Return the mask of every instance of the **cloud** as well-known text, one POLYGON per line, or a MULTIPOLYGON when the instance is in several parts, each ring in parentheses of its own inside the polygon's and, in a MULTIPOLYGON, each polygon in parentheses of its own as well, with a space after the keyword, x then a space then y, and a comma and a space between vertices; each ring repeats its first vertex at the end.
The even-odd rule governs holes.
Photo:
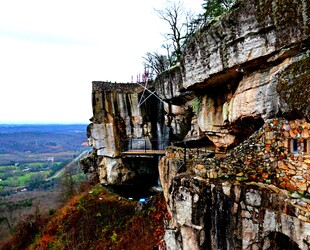
POLYGON ((30 42, 45 43, 55 44, 72 45, 77 45, 82 46, 89 45, 89 43, 85 41, 74 39, 69 37, 59 36, 52 34, 42 33, 36 32, 32 32, 18 31, 5 29, 0 27, 0 39, 7 39, 7 38, 11 39, 22 40, 30 42))
POLYGON ((154 11, 154 7, 159 8, 163 1, 147 0, 115 0, 111 1, 97 0, 26 0, 0 1, 0 123, 25 121, 32 122, 87 122, 92 115, 91 110, 91 81, 108 81, 131 82, 131 76, 135 76, 143 71, 142 57, 146 52, 154 51, 160 47, 163 41, 161 34, 166 28, 165 24, 157 16, 154 11))

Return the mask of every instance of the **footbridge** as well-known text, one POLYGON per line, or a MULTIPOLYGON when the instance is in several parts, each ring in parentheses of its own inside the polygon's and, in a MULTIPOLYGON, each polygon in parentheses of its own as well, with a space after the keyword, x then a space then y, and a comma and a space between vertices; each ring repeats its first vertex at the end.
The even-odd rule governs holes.
MULTIPOLYGON (((121 141, 121 154, 124 155, 165 155, 165 148, 171 144, 175 144, 182 148, 184 153, 184 161, 196 158, 206 157, 207 158, 213 157, 215 154, 214 146, 207 142, 172 142, 168 140, 144 139, 129 138, 121 141)), ((217 155, 218 156, 219 152, 217 155)))
POLYGON ((158 155, 160 156, 165 155, 165 147, 169 146, 169 141, 167 140, 157 140, 143 139, 129 138, 131 139, 126 139, 121 141, 121 155, 126 156, 151 156, 158 155))

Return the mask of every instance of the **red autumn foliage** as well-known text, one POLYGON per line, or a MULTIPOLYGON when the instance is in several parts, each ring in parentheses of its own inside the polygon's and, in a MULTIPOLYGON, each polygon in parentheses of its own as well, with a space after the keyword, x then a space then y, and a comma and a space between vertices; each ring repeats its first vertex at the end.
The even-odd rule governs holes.
MULTIPOLYGON (((86 190, 80 195, 75 196, 68 201, 66 205, 50 217, 48 221, 41 219, 36 225, 33 230, 24 230, 23 237, 28 239, 23 242, 22 246, 17 244, 18 236, 14 236, 8 242, 3 249, 104 249, 126 249, 144 250, 153 249, 157 246, 164 246, 162 238, 164 231, 164 221, 170 219, 163 196, 159 195, 147 200, 142 209, 137 209, 138 202, 131 201, 120 197, 108 191, 99 185, 91 190, 86 190)), ((21 235, 21 229, 25 229, 26 224, 18 229, 21 235)))

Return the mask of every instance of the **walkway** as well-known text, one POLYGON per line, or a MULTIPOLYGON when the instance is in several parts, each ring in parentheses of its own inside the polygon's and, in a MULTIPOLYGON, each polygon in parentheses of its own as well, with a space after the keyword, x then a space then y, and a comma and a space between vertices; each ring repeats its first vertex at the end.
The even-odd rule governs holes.
POLYGON ((165 155, 165 150, 128 150, 130 151, 125 151, 120 154, 124 155, 165 155))
POLYGON ((148 155, 152 156, 157 155, 165 155, 165 151, 164 148, 169 145, 169 141, 161 140, 155 140, 141 139, 131 138, 133 139, 129 139, 123 140, 121 142, 122 147, 121 145, 122 150, 121 154, 124 155, 139 156, 148 155))

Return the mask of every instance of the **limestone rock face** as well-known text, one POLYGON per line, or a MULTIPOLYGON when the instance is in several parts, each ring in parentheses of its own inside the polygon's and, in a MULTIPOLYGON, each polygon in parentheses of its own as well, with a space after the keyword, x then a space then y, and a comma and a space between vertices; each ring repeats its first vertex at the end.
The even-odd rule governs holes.
POLYGON ((164 103, 164 109, 166 114, 165 119, 165 123, 170 125, 170 127, 172 131, 172 140, 183 140, 186 135, 191 129, 192 111, 188 106, 182 105, 169 105, 168 103, 164 103))
POLYGON ((282 111, 286 115, 291 118, 306 117, 310 121, 310 107, 309 102, 310 90, 309 86, 310 86, 310 56, 304 56, 299 59, 301 60, 295 62, 288 66, 287 70, 283 71, 280 75, 276 88, 279 95, 279 106, 282 111))
POLYGON ((221 158, 217 157, 210 158, 198 149, 187 149, 175 147, 170 147, 166 150, 166 154, 161 160, 159 166, 162 185, 172 218, 169 224, 165 238, 168 249, 288 249, 310 249, 310 202, 308 198, 310 194, 310 138, 309 134, 310 124, 303 119, 291 121, 274 118, 266 121, 262 128, 255 132, 252 136, 221 158))
POLYGON ((133 178, 134 177, 134 173, 128 169, 128 167, 123 163, 121 158, 113 158, 103 157, 101 162, 98 165, 98 174, 100 183, 105 184, 122 184, 127 182, 133 178))
POLYGON ((175 161, 171 158, 167 157, 163 157, 159 163, 159 173, 161 184, 163 188, 164 195, 166 200, 168 200, 169 196, 169 188, 171 184, 173 179, 177 174, 179 166, 177 161, 175 161))
POLYGON ((180 65, 177 65, 168 71, 162 73, 157 77, 156 82, 156 93, 161 96, 164 100, 168 100, 172 99, 177 96, 180 96, 181 94, 180 90, 184 87, 182 85, 182 81, 181 70, 180 65))
POLYGON ((103 156, 113 157, 119 154, 120 149, 116 146, 114 131, 113 127, 113 123, 105 124, 99 124, 93 123, 89 125, 88 129, 91 135, 89 138, 89 145, 92 146, 97 150, 97 154, 103 156))
POLYGON ((187 88, 197 83, 202 83, 205 85, 215 84, 217 82, 223 82, 224 78, 232 78, 233 75, 237 75, 236 71, 251 70, 248 68, 242 69, 243 64, 252 62, 259 66, 255 60, 262 59, 264 63, 267 58, 288 46, 294 48, 296 44, 303 44, 309 37, 309 18, 306 13, 309 13, 309 3, 306 1, 273 1, 263 2, 259 0, 251 0, 249 1, 238 1, 232 9, 222 17, 219 21, 210 23, 194 34, 191 40, 185 50, 181 66, 182 70, 183 86, 187 88), (221 73, 218 78, 212 79, 212 76, 221 73))
POLYGON ((93 148, 94 152, 93 155, 81 161, 81 165, 85 172, 94 172, 98 174, 99 179, 102 184, 120 184, 128 182, 135 177, 134 171, 126 166, 121 156, 121 152, 126 151, 129 147, 134 148, 141 147, 138 145, 146 145, 151 149, 151 140, 163 135, 166 130, 165 124, 164 113, 159 111, 161 106, 162 111, 163 109, 162 104, 153 96, 145 95, 143 100, 141 96, 143 88, 137 84, 127 84, 103 82, 93 82, 93 114, 92 123, 88 126, 87 133, 89 143, 93 148), (144 105, 140 105, 139 102, 148 98, 144 105), (156 108, 157 112, 153 113, 156 108))
POLYGON ((198 148, 182 150, 170 148, 161 160, 159 167, 163 189, 172 218, 167 227, 165 237, 166 249, 310 249, 310 231, 309 170, 310 164, 308 147, 310 148, 308 132, 310 99, 309 89, 310 9, 309 1, 286 1, 274 0, 270 1, 250 0, 237 2, 233 8, 217 20, 205 25, 192 36, 186 47, 180 63, 178 77, 174 77, 176 68, 170 76, 167 71, 156 84, 156 89, 162 98, 170 99, 171 104, 186 107, 192 111, 191 127, 184 139, 193 141, 198 140, 211 141, 219 152, 223 149, 235 147, 221 158, 211 158, 206 154, 202 154, 198 148), (175 91, 173 96, 161 86, 175 83, 175 91), (287 119, 274 119, 281 116, 287 119))
POLYGON ((309 236, 310 225, 309 221, 301 220, 295 216, 298 211, 298 206, 293 205, 298 199, 292 198, 286 193, 269 185, 258 185, 254 183, 245 184, 225 182, 208 182, 197 177, 184 176, 180 176, 174 179, 169 196, 169 203, 172 217, 169 227, 166 231, 165 240, 166 238, 167 249, 242 249, 246 250, 257 249, 305 249, 309 249, 310 243, 310 234, 309 236))
POLYGON ((309 72, 309 38, 310 30, 309 11, 310 7, 308 1, 295 1, 285 2, 277 0, 271 1, 249 0, 251 1, 238 1, 232 9, 218 20, 205 25, 193 35, 187 44, 179 66, 172 69, 170 75, 168 70, 156 80, 156 90, 162 98, 167 99, 173 104, 192 107, 193 115, 197 117, 196 139, 207 138, 213 142, 217 149, 230 147, 247 137, 263 124, 264 120, 280 115, 293 118, 309 117, 309 72), (242 123, 243 133, 239 128, 242 123), (253 123, 256 128, 251 129, 253 123))
POLYGON ((93 82, 93 117, 88 129, 88 139, 94 150, 93 154, 81 161, 84 171, 97 173, 102 184, 121 184, 129 181, 138 173, 145 173, 147 169, 134 169, 136 164, 142 164, 142 157, 135 162, 128 157, 126 161, 121 157, 121 153, 128 149, 150 149, 155 144, 153 140, 171 139, 176 144, 165 149, 166 155, 160 159, 159 168, 160 178, 171 217, 165 235, 166 249, 242 249, 246 250, 261 249, 310 249, 310 150, 309 124, 310 106, 309 98, 310 54, 310 3, 306 0, 237 0, 232 9, 219 18, 205 25, 193 34, 185 48, 180 64, 162 73, 148 86, 152 91, 144 90, 141 84, 117 84, 102 82, 93 82), (199 143, 203 143, 207 150, 203 153, 199 143), (155 91, 164 104, 154 95, 150 96, 155 91), (147 100, 141 105, 140 100, 147 100), (127 144, 123 147, 124 138, 127 144), (189 145, 185 150, 184 145, 189 145))
POLYGON ((123 163, 121 158, 110 157, 106 157, 98 155, 93 151, 91 154, 84 158, 80 160, 79 164, 84 173, 92 173, 97 175, 101 184, 108 184, 117 185, 125 183, 129 181, 134 177, 134 173, 125 165, 123 163))

